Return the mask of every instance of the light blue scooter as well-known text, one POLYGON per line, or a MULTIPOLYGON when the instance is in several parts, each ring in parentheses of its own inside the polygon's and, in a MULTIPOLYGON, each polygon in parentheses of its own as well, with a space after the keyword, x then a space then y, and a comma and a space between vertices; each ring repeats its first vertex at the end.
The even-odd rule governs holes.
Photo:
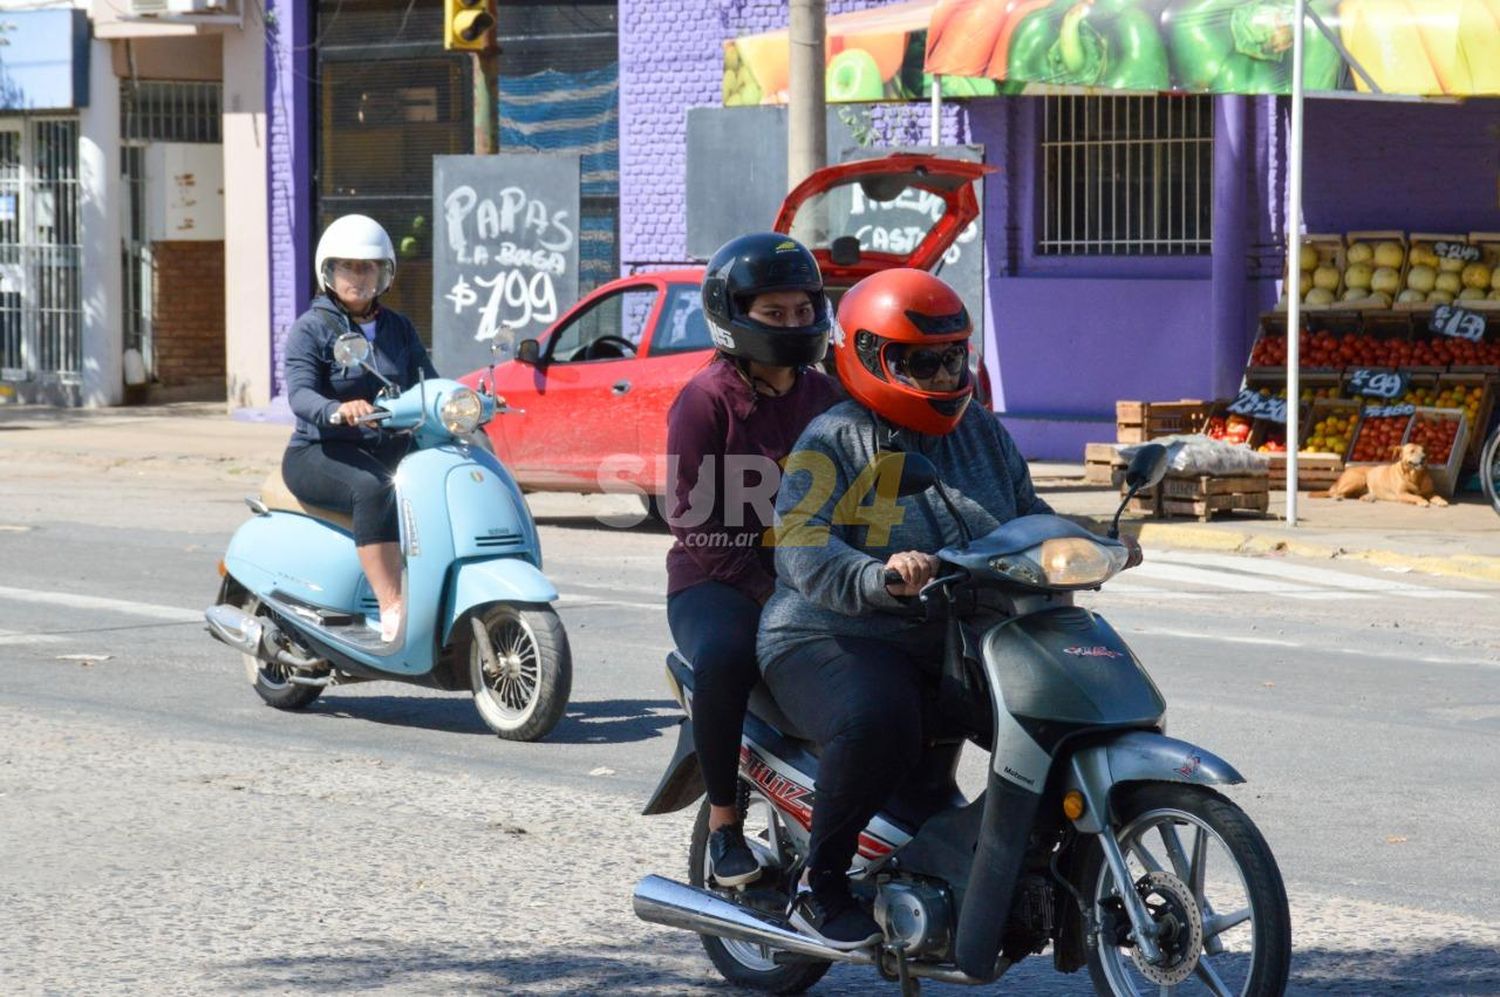
MULTIPOLYGON (((255 515, 235 532, 220 568, 223 581, 216 604, 205 612, 211 634, 243 653, 248 676, 265 702, 280 709, 303 709, 328 686, 385 678, 449 690, 470 690, 484 722, 502 738, 529 741, 545 737, 563 716, 571 688, 571 655, 565 629, 550 605, 558 593, 543 573, 539 537, 523 497, 508 472, 485 446, 467 443, 481 424, 506 411, 505 402, 446 379, 431 379, 398 394, 389 382, 365 422, 383 422, 387 430, 410 433, 413 447, 394 473, 403 559, 404 612, 397 641, 383 644, 378 633, 378 604, 359 564, 347 515, 298 502, 274 473, 259 499, 246 499, 255 515)), ((333 350, 337 364, 371 370, 368 342, 357 331, 340 337, 333 350)))

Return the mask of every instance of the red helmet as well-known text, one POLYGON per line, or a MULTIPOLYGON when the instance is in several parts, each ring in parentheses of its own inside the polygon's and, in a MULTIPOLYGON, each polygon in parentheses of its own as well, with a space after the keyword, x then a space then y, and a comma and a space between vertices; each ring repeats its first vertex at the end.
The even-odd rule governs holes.
POLYGON ((834 351, 838 374, 850 396, 894 425, 929 435, 946 435, 957 426, 974 392, 966 357, 972 324, 960 296, 944 281, 923 270, 900 268, 879 272, 861 281, 844 294, 838 309, 834 351), (924 391, 903 374, 901 358, 914 350, 932 350, 941 355, 949 344, 962 345, 963 363, 956 389, 947 392, 924 391))

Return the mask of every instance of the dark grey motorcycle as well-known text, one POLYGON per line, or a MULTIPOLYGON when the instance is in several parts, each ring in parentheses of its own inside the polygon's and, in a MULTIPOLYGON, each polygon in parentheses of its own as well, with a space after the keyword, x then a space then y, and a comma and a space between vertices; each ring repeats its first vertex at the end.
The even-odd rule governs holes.
MULTIPOLYGON (((1102 994, 1276 995, 1285 991, 1292 948, 1288 903, 1278 867, 1262 835, 1240 808, 1212 787, 1245 781, 1231 765, 1202 747, 1165 736, 1165 701, 1133 652, 1105 620, 1073 603, 1073 591, 1098 588, 1127 564, 1117 515, 1106 539, 1056 516, 1027 516, 938 552, 945 569, 923 589, 922 602, 947 628, 945 662, 930 705, 952 735, 930 743, 914 775, 893 789, 886 807, 863 832, 851 878, 853 888, 871 902, 884 940, 863 951, 839 952, 791 929, 784 916, 808 851, 818 748, 799 733, 762 686, 753 694, 741 752, 741 800, 748 839, 766 871, 754 884, 722 891, 706 879, 707 804, 699 812, 692 843, 688 884, 648 875, 635 889, 634 912, 647 921, 696 931, 719 972, 732 983, 774 993, 799 993, 816 983, 834 962, 865 964, 915 995, 923 978, 974 985, 992 983, 1017 962, 1050 946, 1055 969, 1069 974, 1085 966, 1102 994), (955 781, 964 742, 991 747, 986 789, 971 802, 955 781)), ((645 813, 683 810, 704 794, 691 736, 692 667, 675 652, 667 661, 673 692, 688 713, 675 754, 645 813)), ((1166 450, 1151 444, 1138 450, 1126 474, 1130 493, 1158 484, 1166 471, 1166 450)), ((947 503, 931 464, 916 454, 889 454, 881 459, 899 460, 903 495, 934 488, 947 503)))

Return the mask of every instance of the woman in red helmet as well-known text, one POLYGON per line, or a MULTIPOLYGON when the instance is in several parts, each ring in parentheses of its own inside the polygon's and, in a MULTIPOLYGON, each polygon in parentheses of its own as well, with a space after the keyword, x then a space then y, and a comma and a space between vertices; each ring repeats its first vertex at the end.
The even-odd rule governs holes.
POLYGON ((1052 511, 1035 493, 1026 462, 994 414, 970 402, 974 383, 968 362, 971 322, 961 299, 944 281, 924 271, 898 268, 871 276, 850 289, 839 306, 834 344, 837 371, 851 398, 812 421, 792 452, 778 497, 777 588, 762 616, 757 649, 766 681, 792 722, 822 745, 805 886, 792 904, 792 922, 802 931, 840 949, 853 950, 880 940, 880 927, 851 893, 846 878, 862 830, 920 755, 924 675, 937 674, 943 642, 942 623, 927 621, 911 599, 938 569, 937 551, 962 536, 947 507, 932 490, 900 499, 864 473, 879 451, 899 450, 927 455, 971 534, 982 535, 1018 516, 1052 511), (886 585, 887 568, 900 572, 901 585, 886 585), (850 515, 856 502, 866 511, 850 515))

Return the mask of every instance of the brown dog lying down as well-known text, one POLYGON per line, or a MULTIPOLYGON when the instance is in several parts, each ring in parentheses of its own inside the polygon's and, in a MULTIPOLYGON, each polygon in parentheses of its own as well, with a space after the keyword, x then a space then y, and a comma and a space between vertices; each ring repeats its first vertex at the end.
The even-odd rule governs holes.
POLYGON ((1343 471, 1334 485, 1326 492, 1310 493, 1310 497, 1329 497, 1339 500, 1358 497, 1363 501, 1394 501, 1420 506, 1448 506, 1448 502, 1436 494, 1431 476, 1425 467, 1425 450, 1420 444, 1408 443, 1392 449, 1398 460, 1388 465, 1350 467, 1343 471))

